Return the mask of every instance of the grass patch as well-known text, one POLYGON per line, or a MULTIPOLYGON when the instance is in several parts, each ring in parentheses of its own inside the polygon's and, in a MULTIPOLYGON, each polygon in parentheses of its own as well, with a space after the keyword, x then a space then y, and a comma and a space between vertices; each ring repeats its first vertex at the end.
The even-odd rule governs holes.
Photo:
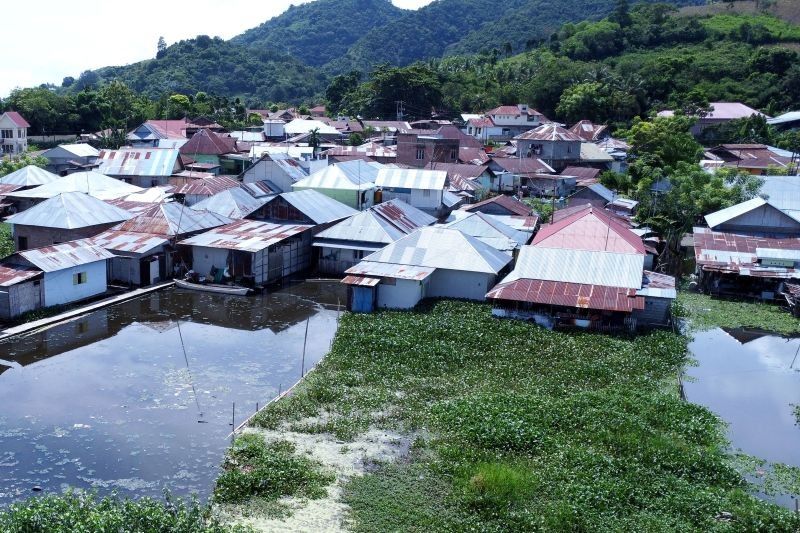
POLYGON ((728 328, 751 327, 770 331, 785 335, 800 335, 800 321, 781 307, 771 304, 717 299, 700 293, 680 291, 673 309, 676 316, 688 319, 692 330, 701 331, 712 329, 718 327, 728 328))
POLYGON ((148 498, 137 500, 123 500, 113 496, 100 499, 91 494, 74 492, 61 496, 52 495, 32 498, 20 503, 13 504, 0 512, 0 531, 7 533, 26 533, 37 532, 60 533, 87 532, 122 532, 217 533, 233 531, 248 531, 244 528, 225 525, 212 515, 210 507, 200 504, 195 500, 188 502, 173 499, 167 496, 166 503, 148 498))
MULTIPOLYGON (((730 530, 732 523, 719 520, 729 512, 737 530, 791 530, 800 527, 800 519, 787 510, 757 500, 727 454, 722 423, 706 409, 681 401, 676 389, 676 375, 687 362, 686 338, 672 333, 656 332, 631 338, 585 333, 548 331, 524 322, 494 319, 487 305, 448 301, 425 304, 414 312, 381 312, 370 315, 344 314, 332 350, 310 380, 297 387, 295 394, 256 417, 256 424, 272 427, 288 427, 307 417, 334 420, 383 413, 371 422, 411 435, 419 434, 409 461, 382 467, 345 485, 345 499, 352 509, 349 525, 356 531, 395 530, 424 531, 478 530, 485 531, 569 530, 580 531, 730 530)), ((363 419, 350 427, 361 430, 363 419)))
POLYGON ((295 496, 314 499, 327 495, 326 487, 336 478, 333 474, 321 471, 319 464, 308 458, 296 455, 294 444, 284 441, 267 443, 261 434, 247 433, 237 438, 227 454, 223 466, 223 472, 217 480, 214 495, 216 500, 222 503, 240 503, 252 497, 258 497, 272 503, 285 496, 295 496))

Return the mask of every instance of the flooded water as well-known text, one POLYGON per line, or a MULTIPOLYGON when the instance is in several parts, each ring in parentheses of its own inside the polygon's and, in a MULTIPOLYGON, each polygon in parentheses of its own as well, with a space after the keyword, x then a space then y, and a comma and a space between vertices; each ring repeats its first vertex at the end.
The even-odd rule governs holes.
POLYGON ((211 493, 228 440, 234 402, 237 425, 264 403, 301 378, 304 340, 308 324, 305 370, 316 364, 325 355, 334 336, 338 317, 337 303, 345 298, 338 284, 304 283, 265 296, 239 297, 170 289, 107 308, 38 333, 0 343, 0 506, 30 495, 35 486, 47 492, 59 492, 68 486, 108 493, 115 489, 122 496, 159 496, 165 486, 178 496, 196 493, 203 499, 211 493))
MULTIPOLYGON (((733 449, 772 462, 800 466, 800 431, 794 411, 794 405, 800 405, 800 339, 787 339, 757 330, 714 330, 696 334, 690 348, 699 365, 686 371, 689 378, 683 383, 688 400, 705 406, 718 415, 728 424, 728 433, 733 449)), ((776 498, 779 503, 794 506, 787 498, 776 498)))

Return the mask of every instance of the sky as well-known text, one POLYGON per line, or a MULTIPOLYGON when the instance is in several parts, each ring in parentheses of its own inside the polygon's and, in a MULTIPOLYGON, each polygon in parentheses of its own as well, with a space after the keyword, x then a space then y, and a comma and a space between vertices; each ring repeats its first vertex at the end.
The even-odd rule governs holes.
MULTIPOLYGON (((16 87, 30 87, 45 83, 60 84, 65 76, 78 77, 82 71, 106 66, 127 64, 154 57, 159 36, 163 36, 168 44, 203 34, 230 38, 283 12, 292 4, 302 4, 311 0, 163 0, 155 4, 141 4, 102 0, 24 0, 3 2, 3 41, 7 46, 0 63, 0 97, 5 97, 16 87)), ((414 9, 426 5, 433 0, 392 0, 399 8, 414 9)))

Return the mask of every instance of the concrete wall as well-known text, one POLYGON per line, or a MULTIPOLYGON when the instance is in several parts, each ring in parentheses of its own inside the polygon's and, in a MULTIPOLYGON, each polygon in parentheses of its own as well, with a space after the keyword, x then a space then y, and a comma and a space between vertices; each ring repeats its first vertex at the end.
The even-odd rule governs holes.
POLYGON ((50 228, 35 226, 28 226, 17 224, 12 225, 12 234, 14 238, 15 250, 20 252, 19 245, 19 237, 23 237, 27 238, 27 249, 32 249, 75 240, 92 237, 97 235, 117 224, 118 223, 111 223, 70 230, 68 229, 50 228))
POLYGON ((74 302, 100 294, 107 290, 107 282, 106 259, 92 263, 44 274, 44 303, 46 307, 74 302), (74 284, 74 274, 86 273, 87 277, 86 283, 74 284))
POLYGON ((224 249, 211 248, 196 246, 192 246, 192 269, 201 276, 208 276, 212 267, 220 268, 224 269, 227 265, 229 251, 224 249))
POLYGON ((455 298, 484 301, 486 293, 494 286, 496 275, 489 274, 441 269, 437 269, 429 278, 430 282, 427 297, 455 298))
POLYGON ((412 308, 427 295, 426 293, 428 281, 423 281, 395 279, 384 279, 377 287, 378 292, 377 301, 377 307, 381 308, 398 309, 408 309, 412 308), (393 285, 387 284, 386 281, 396 283, 393 285))

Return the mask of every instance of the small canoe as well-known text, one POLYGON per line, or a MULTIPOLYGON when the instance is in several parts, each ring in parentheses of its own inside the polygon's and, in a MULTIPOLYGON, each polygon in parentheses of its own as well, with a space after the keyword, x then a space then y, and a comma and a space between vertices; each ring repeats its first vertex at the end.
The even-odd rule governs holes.
POLYGON ((175 280, 176 286, 180 288, 223 294, 238 295, 248 295, 252 290, 246 287, 213 284, 200 284, 194 283, 184 280, 175 280))

